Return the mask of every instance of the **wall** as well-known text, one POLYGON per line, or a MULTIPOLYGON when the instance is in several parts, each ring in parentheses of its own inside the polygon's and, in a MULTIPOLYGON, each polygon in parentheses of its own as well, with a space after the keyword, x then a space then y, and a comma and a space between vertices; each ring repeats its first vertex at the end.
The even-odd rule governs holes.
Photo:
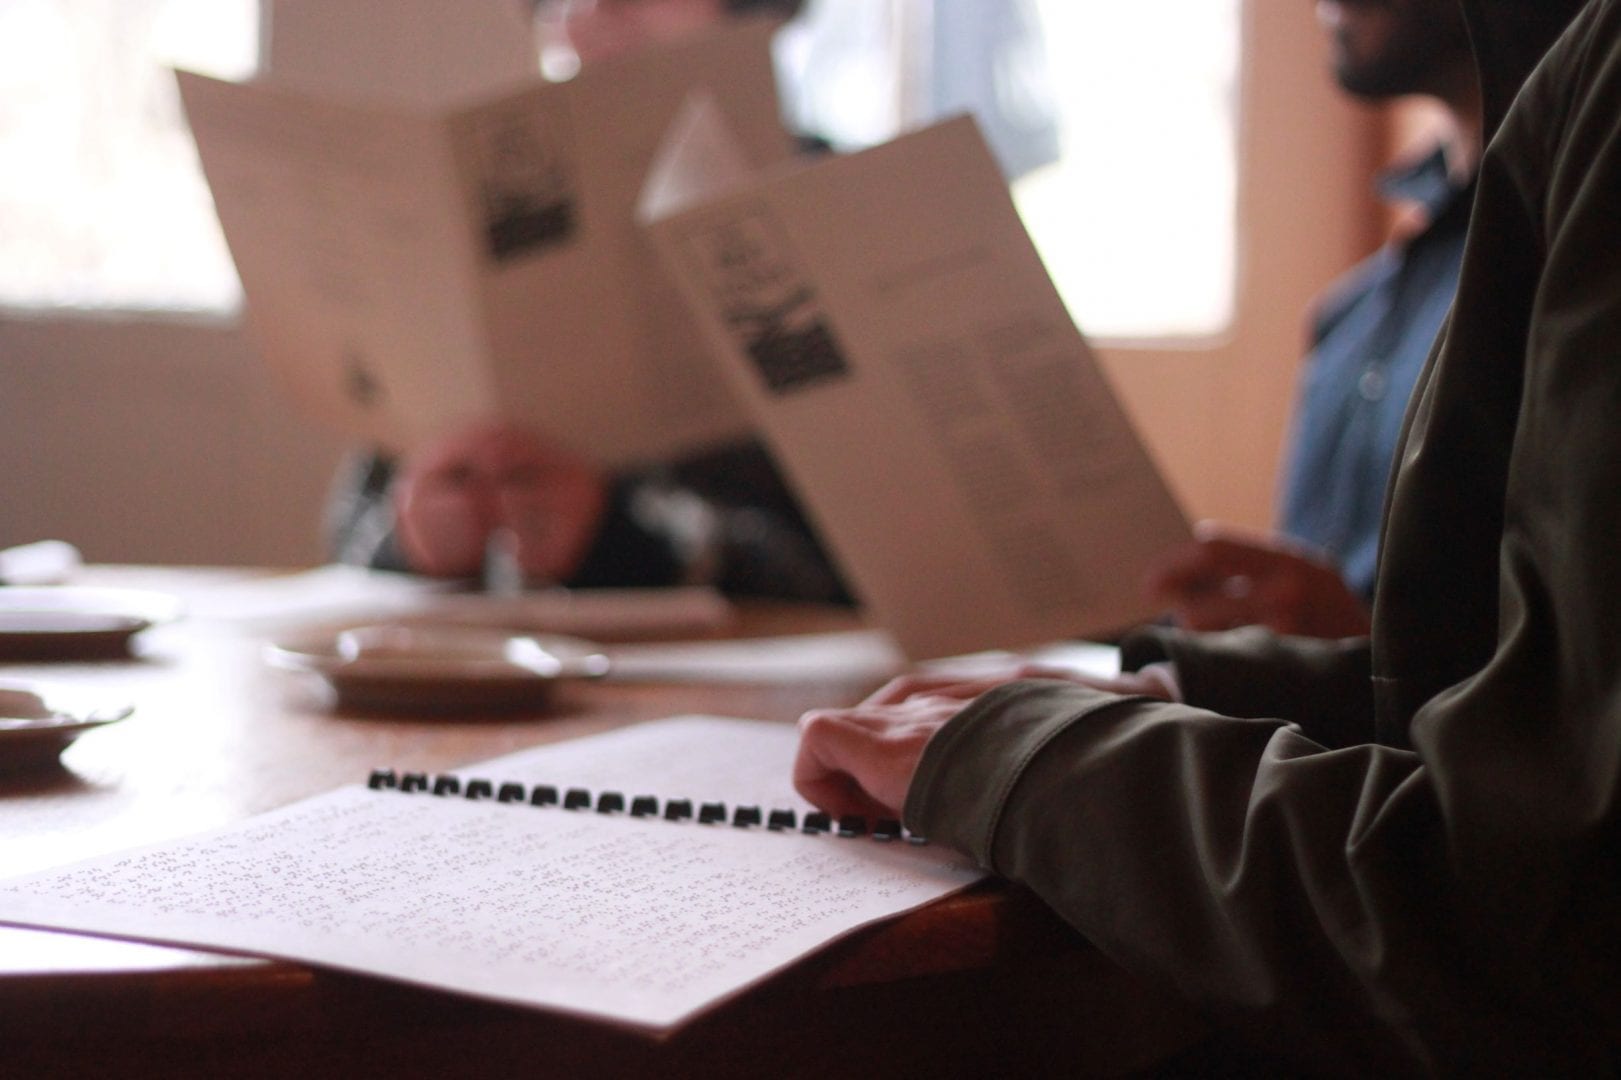
POLYGON ((1311 5, 1289 0, 1251 0, 1246 4, 1240 140, 1238 297, 1234 325, 1220 340, 1165 346, 1103 343, 1101 359, 1190 514, 1263 527, 1272 523, 1279 465, 1313 301, 1327 282, 1377 246, 1387 222, 1371 193, 1371 178, 1390 149, 1383 115, 1349 103, 1330 80, 1326 44, 1311 5))
POLYGON ((227 322, 148 317, 26 316, 0 312, 0 477, 0 546, 53 536, 73 542, 93 561, 180 564, 302 565, 319 559, 319 510, 341 446, 335 437, 310 426, 287 407, 239 329, 227 322))

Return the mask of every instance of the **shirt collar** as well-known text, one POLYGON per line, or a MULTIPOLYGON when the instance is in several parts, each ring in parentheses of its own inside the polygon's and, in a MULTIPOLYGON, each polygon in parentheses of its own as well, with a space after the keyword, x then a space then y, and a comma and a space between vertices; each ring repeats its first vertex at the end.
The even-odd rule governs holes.
POLYGON ((1376 186, 1379 195, 1386 203, 1409 203, 1420 207, 1428 220, 1435 221, 1469 188, 1469 182, 1456 183, 1450 172, 1444 148, 1438 147, 1430 153, 1388 169, 1379 175, 1376 186))

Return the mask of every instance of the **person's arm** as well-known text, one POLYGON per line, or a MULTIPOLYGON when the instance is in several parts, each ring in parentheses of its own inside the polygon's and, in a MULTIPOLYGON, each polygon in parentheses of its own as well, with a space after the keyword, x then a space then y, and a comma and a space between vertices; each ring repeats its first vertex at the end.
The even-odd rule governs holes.
MULTIPOLYGON (((1621 0, 1593 4, 1515 106, 1524 125, 1494 148, 1538 161, 1551 142, 1560 145, 1547 191, 1488 161, 1480 203, 1504 212, 1487 227, 1526 228, 1519 210, 1547 233, 1526 232, 1525 259, 1547 260, 1536 277, 1508 258, 1479 266, 1482 295, 1536 306, 1526 334, 1460 354, 1456 335, 1437 365, 1447 389, 1428 393, 1426 408, 1453 423, 1478 416, 1480 377, 1505 378, 1520 405, 1497 436, 1513 445, 1498 536, 1494 508, 1470 508, 1498 540, 1497 572, 1471 584, 1496 598, 1497 645, 1472 673, 1430 695, 1396 734, 1413 748, 1368 743, 1332 749, 1282 719, 1248 719, 1049 681, 1009 683, 958 709, 940 702, 920 757, 881 752, 890 724, 868 714, 865 726, 808 752, 823 772, 859 777, 875 762, 882 776, 862 788, 892 792, 901 773, 907 825, 1030 887, 1113 958, 1206 1004, 1261 1042, 1343 1072, 1550 1075, 1612 1074, 1621 1036, 1621 580, 1614 548, 1621 525, 1621 443, 1614 416, 1621 389, 1621 123, 1607 106, 1621 87, 1621 0), (1596 84, 1574 96, 1570 80, 1596 84)), ((1462 631, 1448 616, 1475 606, 1441 594, 1403 614, 1424 615, 1435 645, 1462 631)), ((1399 547, 1431 545, 1444 523, 1400 514, 1399 547)), ((1491 338, 1492 313, 1468 307, 1464 291, 1455 320, 1481 319, 1479 337, 1491 338)), ((1391 658, 1421 670, 1425 655, 1391 658)))
MULTIPOLYGON (((1055 682, 1021 682, 987 693, 962 711, 929 742, 909 789, 904 816, 908 827, 1030 887, 1107 954, 1138 974, 1166 983, 1231 1023, 1252 1023, 1276 1052, 1289 1053, 1292 1028, 1322 1056, 1352 1071, 1403 1070, 1426 1052, 1378 1021, 1388 1007, 1435 1009, 1421 1021, 1428 1041, 1449 1009, 1498 1011, 1471 990, 1470 964, 1451 927, 1427 924, 1454 899, 1439 814, 1414 754, 1370 745, 1331 752, 1277 720, 1232 718, 1177 704, 1128 699, 1055 682)), ((1467 1046, 1450 1045, 1446 1054, 1467 1054, 1467 1046)))
POLYGON ((1170 627, 1148 626, 1130 633, 1121 643, 1121 665, 1123 671, 1136 671, 1150 664, 1169 663, 1175 668, 1180 701, 1208 710, 1237 717, 1278 719, 1297 723, 1314 740, 1330 748, 1366 743, 1375 739, 1369 641, 1365 638, 1332 640, 1281 636, 1256 626, 1219 633, 1194 633, 1170 627))

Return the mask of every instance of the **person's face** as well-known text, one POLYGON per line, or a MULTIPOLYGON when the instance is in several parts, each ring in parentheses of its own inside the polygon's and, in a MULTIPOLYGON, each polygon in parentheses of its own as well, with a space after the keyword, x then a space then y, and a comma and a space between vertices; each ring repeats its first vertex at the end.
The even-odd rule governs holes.
POLYGON ((1447 85, 1460 67, 1470 64, 1469 41, 1458 0, 1316 0, 1317 17, 1331 38, 1336 79, 1347 92, 1363 98, 1378 99, 1413 93, 1434 93, 1447 85))
POLYGON ((567 0, 562 15, 563 28, 581 64, 588 64, 595 60, 636 50, 649 45, 676 40, 712 27, 727 16, 723 0, 567 0))

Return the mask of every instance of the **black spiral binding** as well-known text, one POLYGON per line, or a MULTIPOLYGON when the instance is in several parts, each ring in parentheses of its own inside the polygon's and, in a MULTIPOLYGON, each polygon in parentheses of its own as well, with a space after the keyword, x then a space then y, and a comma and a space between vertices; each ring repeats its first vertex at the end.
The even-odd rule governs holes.
POLYGON ((881 842, 902 841, 912 844, 926 844, 925 838, 905 830, 897 819, 877 819, 871 822, 859 815, 833 816, 817 810, 800 816, 792 809, 762 810, 760 806, 736 805, 729 812, 725 803, 672 798, 661 801, 652 795, 637 795, 627 800, 623 793, 606 791, 595 794, 583 788, 560 788, 544 784, 495 783, 482 779, 463 780, 452 774, 398 773, 391 769, 374 769, 366 782, 370 789, 525 804, 534 807, 557 807, 574 812, 589 811, 608 815, 622 813, 639 818, 660 818, 673 822, 695 821, 705 825, 730 825, 743 829, 759 827, 772 832, 799 831, 808 834, 855 838, 866 836, 881 842))

